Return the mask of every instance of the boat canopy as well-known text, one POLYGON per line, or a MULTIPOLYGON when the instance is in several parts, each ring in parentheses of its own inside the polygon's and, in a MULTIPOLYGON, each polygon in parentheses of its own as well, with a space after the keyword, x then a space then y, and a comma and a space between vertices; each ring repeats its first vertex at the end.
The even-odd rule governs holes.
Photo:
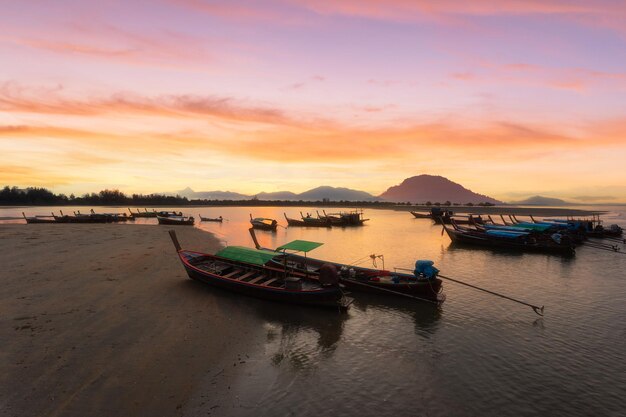
POLYGON ((295 240, 277 248, 276 250, 292 250, 302 252, 308 252, 319 247, 324 244, 323 243, 301 240, 295 240))
POLYGON ((229 246, 216 253, 217 256, 236 261, 257 265, 264 265, 279 254, 275 252, 267 250, 261 250, 239 246, 229 246))

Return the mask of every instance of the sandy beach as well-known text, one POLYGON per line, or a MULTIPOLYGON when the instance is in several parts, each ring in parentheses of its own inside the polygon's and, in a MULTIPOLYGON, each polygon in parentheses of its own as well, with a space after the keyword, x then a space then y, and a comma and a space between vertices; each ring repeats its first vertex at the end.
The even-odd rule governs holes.
MULTIPOLYGON (((251 341, 260 333, 257 319, 240 308, 232 308, 246 301, 206 287, 187 278, 164 227, 132 225, 0 225, 0 262, 2 266, 0 292, 0 341, 0 416, 182 416, 187 402, 193 395, 205 411, 219 415, 219 402, 229 387, 229 378, 235 366, 245 360, 246 350, 255 344, 251 341), (210 392, 196 393, 199 383, 211 387, 210 392)), ((183 228, 177 230, 182 245, 201 251, 214 252, 221 244, 212 235, 194 228, 183 228)))

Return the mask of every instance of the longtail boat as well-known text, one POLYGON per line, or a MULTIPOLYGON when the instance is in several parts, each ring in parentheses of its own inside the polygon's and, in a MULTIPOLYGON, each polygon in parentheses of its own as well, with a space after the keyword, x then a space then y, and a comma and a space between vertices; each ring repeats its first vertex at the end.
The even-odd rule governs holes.
POLYGON ((575 254, 575 249, 572 241, 569 236, 556 233, 551 235, 538 233, 531 231, 499 230, 481 230, 474 228, 460 227, 453 221, 451 225, 442 224, 443 228, 453 242, 499 249, 516 250, 527 252, 538 252, 570 256, 575 254))
POLYGON ((58 223, 54 216, 31 216, 27 217, 23 211, 22 214, 27 224, 33 224, 54 223, 58 223))
POLYGON ((251 256, 248 252, 241 252, 234 246, 224 248, 215 255, 181 249, 174 230, 169 232, 179 257, 189 277, 207 284, 263 299, 288 303, 313 306, 337 308, 345 311, 354 300, 344 295, 338 284, 338 277, 331 270, 320 276, 319 280, 304 279, 300 276, 289 274, 284 270, 264 265, 276 254, 269 252, 259 251, 251 256))
POLYGON ((306 217, 301 213, 301 220, 290 218, 284 213, 284 216, 289 226, 308 227, 331 227, 331 223, 330 219, 325 219, 312 217, 309 213, 306 217))
POLYGON ((277 229, 278 224, 276 220, 267 218, 253 218, 251 213, 250 215, 250 222, 253 228, 261 230, 265 230, 274 231, 277 229))
POLYGON ((160 216, 157 216, 157 220, 159 225, 194 225, 194 219, 192 216, 186 217, 188 216, 168 216, 164 217, 160 216))
POLYGON ((410 211, 411 214, 416 218, 423 219, 421 218, 428 219, 432 219, 432 217, 430 213, 422 212, 410 211))
POLYGON ((133 212, 129 207, 128 209, 132 216, 136 217, 147 218, 154 218, 157 216, 157 212, 153 210, 154 211, 148 211, 145 207, 143 212, 139 211, 139 209, 138 208, 136 212, 133 212))
POLYGON ((345 212, 331 213, 327 214, 324 209, 323 211, 324 215, 322 217, 317 211, 318 218, 326 221, 330 221, 331 225, 334 226, 344 227, 351 226, 361 226, 370 219, 363 218, 363 210, 356 210, 345 212))
POLYGON ((223 222, 223 217, 221 216, 214 218, 202 217, 202 215, 199 215, 200 221, 203 222, 223 222))
MULTIPOLYGON (((338 272, 340 283, 350 290, 390 295, 406 295, 423 300, 442 304, 446 297, 442 292, 442 280, 436 276, 438 271, 433 265, 432 261, 416 261, 416 269, 413 274, 402 273, 381 269, 367 268, 307 257, 307 253, 323 244, 322 243, 299 240, 293 241, 281 246, 274 250, 262 248, 257 241, 254 230, 249 229, 256 248, 240 248, 241 251, 246 251, 252 256, 259 251, 271 257, 267 260, 266 264, 287 270, 292 273, 296 272, 310 278, 316 277, 325 265, 332 265, 338 272), (304 256, 296 254, 304 252, 304 256)), ((372 259, 382 258, 382 256, 371 255, 372 259)))

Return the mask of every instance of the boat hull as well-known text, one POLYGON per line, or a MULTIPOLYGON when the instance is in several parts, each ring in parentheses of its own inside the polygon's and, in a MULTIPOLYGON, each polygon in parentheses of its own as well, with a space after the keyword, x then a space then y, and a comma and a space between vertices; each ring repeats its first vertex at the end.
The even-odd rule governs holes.
MULTIPOLYGON (((186 251, 180 251, 179 256, 184 266, 187 273, 190 278, 208 285, 253 297, 277 302, 322 307, 340 308, 343 309, 348 307, 352 300, 344 296, 339 287, 329 287, 314 291, 303 291, 259 285, 227 278, 198 268, 189 263, 189 259, 186 254, 199 255, 206 257, 220 259, 211 255, 204 255, 186 251)), ((266 272, 271 270, 261 268, 260 271, 266 272)), ((275 270, 273 273, 277 274, 282 271, 275 270)), ((245 267, 250 268, 247 264, 245 267)))

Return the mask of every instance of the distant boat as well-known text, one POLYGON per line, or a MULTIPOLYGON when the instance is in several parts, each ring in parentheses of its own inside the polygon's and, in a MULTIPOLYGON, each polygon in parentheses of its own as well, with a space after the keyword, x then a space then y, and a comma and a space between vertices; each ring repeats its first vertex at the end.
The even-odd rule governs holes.
POLYGON ((330 219, 315 218, 308 214, 305 216, 300 212, 301 220, 297 219, 290 218, 284 213, 285 218, 289 226, 306 227, 331 227, 331 223, 330 219))
POLYGON ((268 218, 253 218, 251 213, 250 215, 250 222, 253 228, 261 230, 265 230, 276 231, 278 224, 276 220, 268 218))
POLYGON ((169 232, 180 259, 189 277, 207 284, 263 299, 288 303, 313 306, 337 308, 345 311, 354 300, 344 296, 338 284, 337 276, 330 274, 323 280, 308 280, 298 276, 293 276, 280 269, 264 265, 275 255, 271 252, 266 253, 260 252, 251 258, 246 251, 241 251, 235 246, 227 247, 214 255, 181 249, 174 230, 169 232))
POLYGON ((223 220, 222 216, 220 216, 216 218, 211 218, 203 217, 200 215, 199 214, 200 221, 205 222, 223 222, 223 220))
POLYGON ((414 211, 410 211, 411 214, 416 218, 421 218, 432 219, 432 217, 430 213, 426 213, 422 212, 422 213, 414 211))
POLYGON ((370 219, 363 219, 363 210, 356 210, 345 212, 332 213, 328 214, 323 210, 324 215, 322 217, 318 212, 317 214, 319 219, 328 220, 332 226, 346 227, 347 226, 361 226, 370 219))
POLYGON ((166 216, 168 217, 157 216, 158 224, 163 225, 194 225, 195 220, 192 216, 188 217, 184 216, 166 216))
POLYGON ((22 214, 27 224, 33 224, 54 223, 58 223, 56 219, 55 219, 53 215, 49 216, 35 216, 27 217, 23 211, 22 214))
POLYGON ((155 211, 149 211, 146 209, 142 212, 138 209, 136 210, 138 211, 134 212, 129 208, 128 209, 132 216, 136 217, 147 218, 153 218, 157 216, 157 212, 155 211))

